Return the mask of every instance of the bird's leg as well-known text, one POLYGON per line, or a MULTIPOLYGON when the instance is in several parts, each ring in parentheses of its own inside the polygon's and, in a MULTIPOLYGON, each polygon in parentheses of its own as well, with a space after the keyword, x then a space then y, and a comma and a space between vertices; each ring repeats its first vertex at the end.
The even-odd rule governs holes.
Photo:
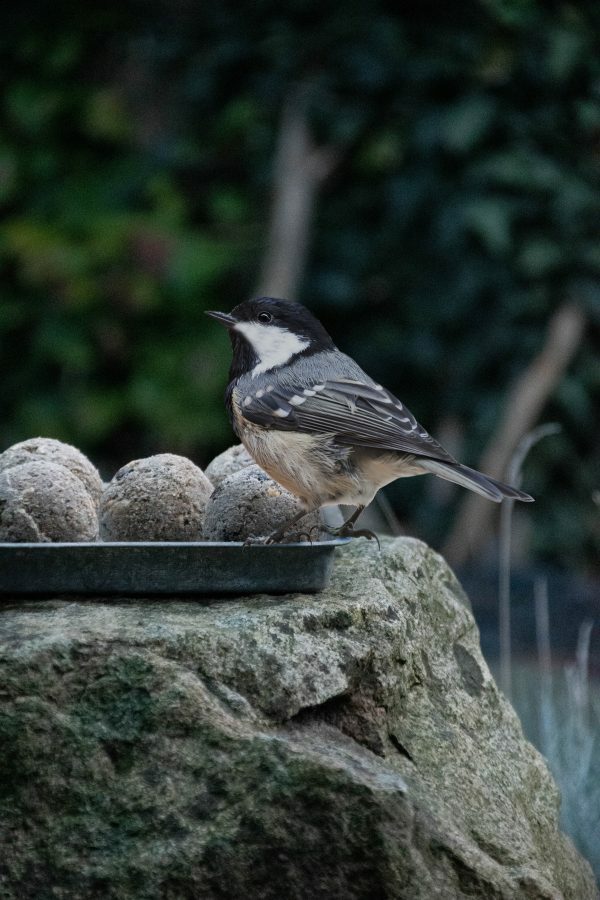
POLYGON ((308 514, 312 510, 300 510, 296 515, 273 532, 267 537, 265 543, 270 544, 279 542, 288 530, 301 519, 308 514))
MULTIPOLYGON (((308 509, 306 510, 300 510, 296 515, 270 534, 266 536, 249 536, 244 542, 245 547, 256 545, 267 545, 279 542, 290 528, 305 516, 316 510, 308 509)), ((316 528, 322 530, 320 526, 313 526, 309 532, 299 532, 298 537, 306 537, 311 544, 313 540, 312 531, 316 528)))
POLYGON ((360 515, 364 509, 364 506, 358 506, 349 518, 340 526, 340 530, 354 530, 354 525, 360 515))
POLYGON ((327 526, 321 521, 318 523, 313 525, 306 531, 296 532, 298 538, 304 537, 312 545, 314 541, 319 541, 324 533, 322 532, 327 532, 327 526))
POLYGON ((354 525, 360 515, 365 507, 359 505, 349 518, 340 526, 336 528, 328 529, 331 534, 338 537, 364 537, 370 540, 374 539, 377 543, 380 550, 380 544, 377 535, 372 531, 368 529, 355 529, 354 525))

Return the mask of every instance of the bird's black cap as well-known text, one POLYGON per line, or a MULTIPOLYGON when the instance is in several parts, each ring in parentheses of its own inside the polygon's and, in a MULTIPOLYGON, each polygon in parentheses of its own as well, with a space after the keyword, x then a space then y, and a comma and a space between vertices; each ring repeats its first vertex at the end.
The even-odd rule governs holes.
POLYGON ((225 313, 208 310, 206 314, 230 328, 241 322, 261 322, 276 325, 289 331, 309 341, 311 346, 312 350, 334 349, 333 341, 321 323, 304 305, 283 299, 268 297, 261 297, 244 301, 236 306, 230 313, 225 313))
POLYGON ((246 373, 255 367, 259 359, 255 348, 244 334, 244 330, 235 326, 251 323, 278 328, 295 336, 299 339, 301 350, 295 355, 308 356, 324 350, 334 350, 335 346, 330 336, 322 325, 304 305, 278 298, 261 297, 241 302, 229 313, 207 311, 208 315, 228 328, 233 353, 230 374, 232 380, 246 373))

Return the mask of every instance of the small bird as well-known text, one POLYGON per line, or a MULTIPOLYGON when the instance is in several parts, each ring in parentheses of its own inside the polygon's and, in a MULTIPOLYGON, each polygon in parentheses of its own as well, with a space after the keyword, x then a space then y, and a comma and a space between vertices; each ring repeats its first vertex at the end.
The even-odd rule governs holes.
POLYGON ((268 542, 276 542, 306 514, 324 506, 342 504, 357 507, 350 517, 335 533, 341 536, 375 536, 370 532, 353 528, 358 517, 381 487, 401 477, 430 473, 463 486, 497 503, 505 498, 532 502, 532 496, 459 463, 422 427, 400 400, 368 376, 353 359, 338 349, 321 323, 303 305, 280 299, 264 297, 239 303, 230 313, 210 311, 206 314, 228 327, 233 354, 225 398, 227 409, 235 433, 262 469, 301 500, 302 510, 269 537, 268 542))

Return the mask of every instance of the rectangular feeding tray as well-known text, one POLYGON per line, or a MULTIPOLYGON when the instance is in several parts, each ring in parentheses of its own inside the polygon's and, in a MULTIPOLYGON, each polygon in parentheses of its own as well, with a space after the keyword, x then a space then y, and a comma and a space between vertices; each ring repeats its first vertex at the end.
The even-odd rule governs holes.
POLYGON ((306 543, 296 543, 249 546, 239 542, 107 542, 85 543, 0 543, 0 595, 58 595, 62 594, 115 595, 208 595, 266 593, 316 592, 324 589, 329 581, 335 547, 347 542, 348 538, 306 543))

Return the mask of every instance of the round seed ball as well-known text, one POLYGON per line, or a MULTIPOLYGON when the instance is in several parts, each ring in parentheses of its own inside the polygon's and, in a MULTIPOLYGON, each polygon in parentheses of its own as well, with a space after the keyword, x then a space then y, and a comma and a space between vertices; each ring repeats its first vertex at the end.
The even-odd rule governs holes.
POLYGON ((102 493, 103 483, 96 468, 83 453, 73 446, 51 438, 36 437, 26 440, 11 446, 0 455, 0 472, 21 464, 37 460, 51 462, 63 466, 80 479, 97 507, 102 493))
MULTIPOLYGON (((265 537, 291 519, 302 507, 299 499, 275 482, 258 465, 250 465, 225 478, 214 491, 207 505, 204 523, 204 538, 210 541, 242 541, 252 537, 265 537)), ((299 532, 309 532, 312 527, 321 525, 318 512, 308 514, 290 529, 289 535, 284 536, 283 541, 287 542, 308 539, 299 536, 299 532)), ((313 532, 313 537, 318 537, 318 532, 313 532)))
POLYGON ((96 507, 81 480, 64 466, 42 460, 35 460, 8 468, 0 473, 0 541, 13 542, 71 542, 94 541, 98 538, 98 524, 96 507))
POLYGON ((100 506, 100 535, 103 540, 126 541, 196 541, 202 539, 202 525, 207 502, 213 489, 211 484, 200 468, 186 458, 166 453, 132 461, 121 468, 115 475, 102 495, 100 506))
POLYGON ((227 477, 232 474, 239 471, 247 466, 256 464, 253 459, 245 448, 243 444, 238 444, 229 448, 214 458, 205 469, 205 473, 215 488, 227 477))

